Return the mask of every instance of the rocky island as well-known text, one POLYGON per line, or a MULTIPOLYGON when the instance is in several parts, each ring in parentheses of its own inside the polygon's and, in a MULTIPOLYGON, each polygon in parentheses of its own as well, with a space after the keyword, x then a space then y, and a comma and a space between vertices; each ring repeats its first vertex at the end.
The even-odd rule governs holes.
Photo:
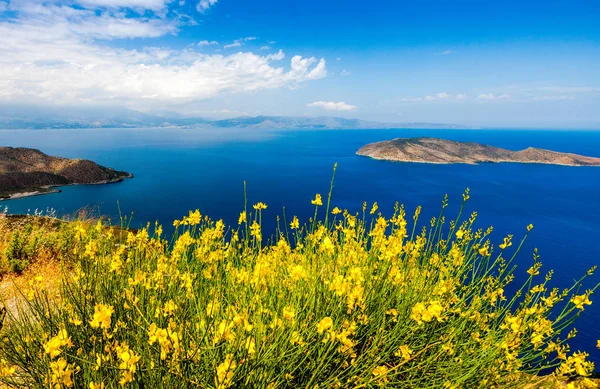
POLYGON ((132 178, 132 174, 99 165, 92 161, 81 159, 72 159, 50 156, 36 149, 26 148, 0 147, 0 198, 14 198, 54 192, 58 191, 52 187, 79 184, 102 184, 118 182, 126 178, 132 178))
POLYGON ((518 151, 514 151, 474 142, 463 142, 427 137, 419 137, 417 138, 400 138, 367 144, 359 149, 355 154, 382 160, 405 162, 444 164, 462 163, 467 164, 511 162, 518 163, 534 163, 573 166, 600 166, 600 158, 590 157, 569 153, 565 153, 531 147, 518 151))

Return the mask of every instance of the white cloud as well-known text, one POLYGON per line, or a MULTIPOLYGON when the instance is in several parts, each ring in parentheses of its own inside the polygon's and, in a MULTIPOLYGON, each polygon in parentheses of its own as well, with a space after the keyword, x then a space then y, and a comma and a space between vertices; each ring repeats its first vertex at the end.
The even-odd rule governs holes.
POLYGON ((264 45, 266 46, 262 46, 261 45, 260 50, 264 51, 266 50, 270 50, 271 48, 270 46, 264 45))
POLYGON ((203 40, 199 42, 198 41, 198 46, 203 46, 216 45, 220 44, 218 42, 213 40, 214 41, 203 40))
POLYGON ((219 1, 217 0, 200 0, 196 7, 196 8, 199 12, 204 13, 219 1))
POLYGON ((271 61, 279 61, 284 59, 285 57, 284 52, 281 50, 280 49, 277 53, 268 55, 269 56, 265 57, 271 61))
POLYGON ((507 100, 510 96, 508 94, 496 95, 492 93, 482 93, 477 96, 477 100, 487 101, 507 100))
POLYGON ((172 0, 79 0, 78 3, 88 8, 92 7, 107 8, 112 8, 116 9, 123 8, 133 8, 153 10, 157 11, 162 9, 172 0))
POLYGON ((320 101, 316 101, 305 105, 308 107, 315 107, 322 108, 326 110, 346 111, 350 111, 354 110, 358 108, 357 106, 348 104, 344 102, 336 102, 320 101))
POLYGON ((249 41, 253 41, 257 39, 256 37, 252 36, 249 37, 241 38, 234 40, 234 42, 230 44, 222 46, 226 49, 232 48, 235 47, 239 47, 243 45, 245 41, 246 42, 249 41))
POLYGON ((267 42, 269 45, 273 45, 277 43, 275 42, 277 41, 271 40, 267 42))
POLYGON ((6 44, 15 46, 31 44, 37 41, 47 41, 65 39, 82 41, 92 39, 140 38, 157 37, 178 32, 177 21, 164 19, 157 17, 142 17, 132 18, 128 17, 122 12, 118 12, 76 8, 51 4, 18 3, 20 8, 16 8, 21 18, 16 21, 0 21, 0 31, 5 34, 1 37, 6 44))
MULTIPOLYGON (((294 88, 303 83, 325 77, 327 73, 324 59, 293 56, 287 66, 274 63, 285 58, 283 51, 264 56, 245 51, 230 55, 204 54, 188 48, 174 50, 157 47, 134 49, 114 48, 98 40, 135 37, 154 37, 177 32, 177 26, 173 21, 154 17, 127 18, 121 13, 91 11, 84 9, 40 4, 21 11, 24 17, 0 23, 0 102, 11 102, 67 104, 116 104, 140 110, 150 110, 156 107, 169 108, 225 94, 280 88, 294 88)), ((257 39, 249 36, 246 40, 257 39)))
POLYGON ((350 72, 345 69, 343 69, 341 73, 342 76, 347 76, 351 75, 351 72, 350 72))
POLYGON ((466 99, 466 95, 461 93, 453 96, 443 92, 433 95, 427 95, 422 97, 410 98, 403 98, 399 101, 406 102, 427 102, 443 100, 452 101, 458 101, 466 99))
POLYGON ((0 12, 2 12, 8 9, 8 3, 3 1, 0 1, 0 12))
POLYGON ((308 58, 304 58, 298 55, 297 55, 292 58, 291 63, 291 69, 290 73, 296 76, 306 74, 306 78, 310 80, 319 79, 324 77, 327 75, 326 66, 326 61, 322 58, 318 63, 318 64, 311 69, 311 66, 318 60, 313 57, 308 58))
POLYGON ((444 50, 446 51, 438 52, 437 55, 449 55, 453 53, 453 51, 451 50, 444 50))

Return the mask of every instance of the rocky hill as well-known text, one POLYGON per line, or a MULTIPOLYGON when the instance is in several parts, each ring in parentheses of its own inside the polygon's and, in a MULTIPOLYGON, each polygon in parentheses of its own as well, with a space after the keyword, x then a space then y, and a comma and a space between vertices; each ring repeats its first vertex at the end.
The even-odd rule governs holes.
POLYGON ((435 138, 422 137, 420 138, 401 138, 368 144, 359 149, 356 154, 370 157, 375 159, 404 162, 432 163, 439 164, 464 163, 468 164, 510 162, 523 163, 535 163, 574 166, 600 166, 600 158, 582 156, 577 154, 565 153, 530 147, 520 151, 514 151, 473 142, 461 142, 435 138))
POLYGON ((50 156, 36 149, 24 148, 0 147, 0 197, 4 198, 27 194, 39 194, 52 191, 50 187, 74 184, 100 184, 116 182, 132 177, 130 173, 119 171, 99 165, 92 161, 80 159, 72 159, 50 156))

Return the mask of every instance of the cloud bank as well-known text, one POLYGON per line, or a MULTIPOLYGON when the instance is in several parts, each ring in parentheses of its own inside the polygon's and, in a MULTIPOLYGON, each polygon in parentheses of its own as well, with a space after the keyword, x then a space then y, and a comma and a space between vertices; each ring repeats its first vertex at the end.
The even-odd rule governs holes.
MULTIPOLYGON (((228 55, 200 53, 192 47, 175 50, 161 47, 143 46, 137 49, 121 48, 109 43, 118 39, 153 38, 178 33, 182 20, 162 14, 157 10, 164 10, 168 0, 84 0, 76 7, 61 4, 35 3, 26 0, 6 6, 17 16, 0 19, 0 101, 33 103, 74 104, 98 103, 117 104, 141 110, 187 103, 212 98, 221 94, 249 92, 285 87, 294 88, 306 82, 327 77, 326 62, 324 58, 292 56, 288 63, 281 62, 285 57, 283 50, 267 56, 244 51, 228 55), (125 6, 132 8, 126 12, 121 9, 125 6), (155 10, 158 12, 140 11, 136 10, 155 10)), ((204 10, 215 4, 217 0, 208 0, 199 2, 204 10)), ((216 41, 199 41, 198 46, 214 45, 216 41)), ((256 39, 256 37, 240 38, 239 43, 256 39)))

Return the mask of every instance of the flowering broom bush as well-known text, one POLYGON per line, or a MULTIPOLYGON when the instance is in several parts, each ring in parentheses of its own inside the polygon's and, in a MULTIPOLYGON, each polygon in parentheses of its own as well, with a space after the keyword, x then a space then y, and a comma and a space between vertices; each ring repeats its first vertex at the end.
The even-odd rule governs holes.
MULTIPOLYGON (((303 226, 296 217, 281 223, 271 244, 263 244, 261 220, 267 204, 259 203, 241 213, 237 228, 227 228, 222 221, 213 221, 196 211, 174 223, 177 232, 170 243, 162 239, 159 225, 150 236, 148 227, 120 238, 109 225, 71 222, 75 237, 72 249, 77 261, 66 268, 58 299, 49 299, 42 281, 23 292, 23 301, 17 313, 9 313, 0 334, 0 381, 9 387, 96 388, 133 387, 137 388, 240 387, 265 388, 359 388, 382 387, 417 388, 491 388, 520 386, 544 369, 552 369, 554 376, 588 376, 594 368, 583 352, 572 352, 566 342, 575 334, 570 325, 587 304, 593 290, 579 291, 582 281, 592 270, 567 290, 547 289, 552 272, 542 275, 536 253, 526 281, 513 295, 505 291, 514 278, 514 258, 523 242, 514 245, 510 235, 495 247, 489 238, 492 229, 475 229, 476 213, 464 220, 447 221, 443 213, 418 230, 419 207, 409 221, 400 205, 389 220, 377 213, 377 205, 358 214, 328 206, 318 194, 313 201, 316 216, 303 226)), ((586 379, 576 384, 585 387, 593 384, 586 379)))

